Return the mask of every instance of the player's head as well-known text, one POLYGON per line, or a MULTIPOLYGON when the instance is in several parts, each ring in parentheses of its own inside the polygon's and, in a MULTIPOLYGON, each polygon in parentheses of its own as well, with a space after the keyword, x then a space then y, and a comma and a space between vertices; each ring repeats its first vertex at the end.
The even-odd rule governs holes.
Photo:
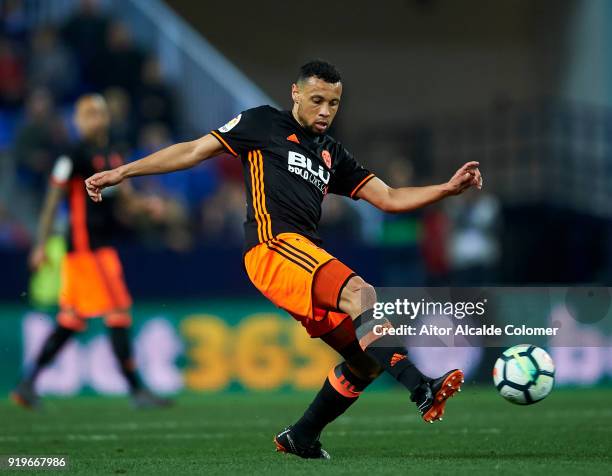
POLYGON ((322 60, 312 60, 301 67, 297 80, 292 86, 293 111, 294 116, 303 127, 315 134, 324 134, 328 129, 333 121, 338 109, 342 92, 341 75, 334 65, 322 60))
POLYGON ((87 94, 82 96, 77 100, 74 117, 75 123, 81 137, 88 139, 93 139, 107 134, 110 121, 110 117, 107 105, 105 99, 100 94, 87 94))

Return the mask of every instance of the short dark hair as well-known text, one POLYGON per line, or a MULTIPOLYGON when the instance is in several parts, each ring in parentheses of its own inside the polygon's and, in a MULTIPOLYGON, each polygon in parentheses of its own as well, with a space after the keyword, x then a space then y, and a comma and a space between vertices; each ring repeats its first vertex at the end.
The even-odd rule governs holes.
POLYGON ((320 59, 316 59, 308 62, 300 67, 299 73, 297 81, 300 82, 305 80, 311 77, 315 77, 329 83, 336 83, 341 81, 341 75, 337 68, 332 64, 326 61, 320 59))

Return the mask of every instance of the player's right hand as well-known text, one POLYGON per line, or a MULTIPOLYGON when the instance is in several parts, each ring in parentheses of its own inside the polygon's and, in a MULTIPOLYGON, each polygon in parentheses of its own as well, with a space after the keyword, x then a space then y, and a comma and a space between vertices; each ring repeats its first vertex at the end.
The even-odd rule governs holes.
POLYGON ((118 168, 94 174, 85 180, 85 184, 88 195, 94 202, 98 202, 102 201, 102 196, 101 191, 105 188, 118 184, 124 179, 118 168))
POLYGON ((483 182, 481 173, 479 169, 479 162, 471 161, 466 163, 459 169, 455 173, 451 179, 447 183, 447 189, 451 195, 459 195, 469 188, 474 187, 479 190, 482 189, 483 182))
POLYGON ((36 245, 32 250, 29 256, 29 266, 32 271, 37 271, 47 260, 46 250, 44 245, 36 245))

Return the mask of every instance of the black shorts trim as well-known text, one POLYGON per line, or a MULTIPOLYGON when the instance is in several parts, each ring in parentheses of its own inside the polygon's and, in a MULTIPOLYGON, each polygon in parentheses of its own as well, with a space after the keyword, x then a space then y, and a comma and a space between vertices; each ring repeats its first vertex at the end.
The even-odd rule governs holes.
POLYGON ((314 272, 312 268, 307 268, 303 263, 299 262, 282 252, 280 249, 273 246, 269 243, 266 243, 267 247, 271 250, 279 254, 303 269, 310 274, 310 273, 314 272))
POLYGON ((287 253, 293 256, 298 260, 305 264, 313 272, 316 266, 317 265, 312 263, 302 256, 300 256, 281 244, 273 240, 267 243, 269 243, 277 247, 287 253))
POLYGON ((312 265, 315 266, 319 264, 319 262, 313 257, 304 251, 299 249, 282 239, 278 238, 274 239, 276 240, 272 240, 274 243, 284 248, 285 246, 289 247, 303 255, 309 260, 312 261, 312 265))

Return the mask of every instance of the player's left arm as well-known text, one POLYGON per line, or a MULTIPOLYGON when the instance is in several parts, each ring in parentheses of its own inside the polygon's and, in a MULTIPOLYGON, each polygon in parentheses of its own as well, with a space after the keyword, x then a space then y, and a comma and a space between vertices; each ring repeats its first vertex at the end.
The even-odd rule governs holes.
POLYGON ((400 213, 414 210, 436 202, 452 195, 459 195, 469 188, 474 187, 478 189, 482 189, 482 178, 478 162, 473 161, 465 164, 457 171, 449 181, 443 184, 419 187, 409 187, 393 188, 389 186, 380 179, 376 177, 370 180, 357 192, 356 197, 365 200, 381 210, 392 213, 400 213))

